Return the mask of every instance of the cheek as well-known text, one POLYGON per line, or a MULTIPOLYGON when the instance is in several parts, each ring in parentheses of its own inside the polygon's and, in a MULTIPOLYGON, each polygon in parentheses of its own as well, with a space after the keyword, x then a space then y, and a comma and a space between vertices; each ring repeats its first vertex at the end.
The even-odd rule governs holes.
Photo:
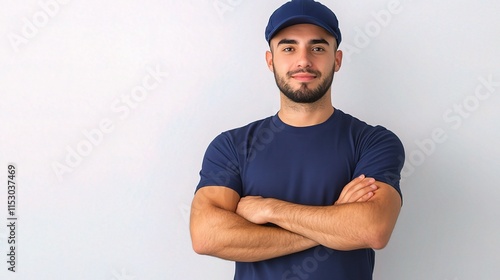
POLYGON ((274 73, 282 75, 283 73, 287 73, 286 67, 281 63, 274 61, 274 64, 272 65, 273 71, 274 73))
POLYGON ((337 72, 339 67, 338 66, 337 62, 334 60, 332 60, 331 63, 328 64, 328 67, 325 68, 329 70, 327 71, 332 71, 337 72))

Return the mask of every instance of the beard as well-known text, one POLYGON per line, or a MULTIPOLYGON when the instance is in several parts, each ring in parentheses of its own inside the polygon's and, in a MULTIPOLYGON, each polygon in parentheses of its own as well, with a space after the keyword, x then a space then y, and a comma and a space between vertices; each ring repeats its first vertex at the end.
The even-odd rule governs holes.
POLYGON ((294 71, 288 72, 286 74, 287 79, 291 79, 292 76, 298 73, 307 73, 315 75, 320 80, 320 84, 315 88, 310 88, 308 83, 301 83, 300 88, 295 90, 291 86, 284 77, 274 72, 276 83, 281 92, 288 98, 292 101, 296 103, 313 103, 321 99, 331 87, 333 81, 334 73, 333 66, 331 72, 322 79, 322 73, 318 71, 310 69, 302 69, 294 71))

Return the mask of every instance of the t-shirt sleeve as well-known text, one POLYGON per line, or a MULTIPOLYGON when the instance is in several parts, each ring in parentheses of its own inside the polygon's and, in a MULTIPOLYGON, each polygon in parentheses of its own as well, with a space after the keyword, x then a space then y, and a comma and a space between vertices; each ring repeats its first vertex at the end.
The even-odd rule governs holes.
POLYGON ((402 193, 400 187, 401 171, 403 167, 405 155, 404 152, 404 148, 399 138, 392 132, 380 126, 378 126, 373 129, 374 130, 364 137, 362 137, 359 149, 359 159, 356 165, 353 177, 354 178, 362 174, 388 184, 395 188, 402 197, 402 193))
POLYGON ((200 173, 200 181, 196 188, 196 191, 205 186, 219 186, 231 188, 241 195, 242 191, 242 183, 239 168, 237 153, 228 133, 222 133, 213 140, 208 147, 204 156, 200 173))

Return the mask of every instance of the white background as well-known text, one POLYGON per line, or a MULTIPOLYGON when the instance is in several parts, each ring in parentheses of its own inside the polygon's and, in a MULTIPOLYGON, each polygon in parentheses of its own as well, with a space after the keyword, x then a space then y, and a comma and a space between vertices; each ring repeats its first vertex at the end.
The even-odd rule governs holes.
MULTIPOLYGON (((189 209, 203 154, 209 142, 221 132, 276 113, 278 109, 278 93, 272 75, 266 68, 264 54, 267 48, 263 33, 269 16, 283 1, 208 0, 94 1, 49 0, 29 1, 0 0, 0 225, 0 279, 232 279, 233 263, 196 254, 192 251, 188 228, 189 209), (12 162, 17 165, 17 231, 16 274, 7 270, 7 164, 12 162)), ((442 1, 381 0, 343 1, 324 0, 338 15, 343 36, 344 64, 333 84, 334 106, 372 124, 381 124, 394 131, 404 143, 407 155, 402 186, 404 206, 389 246, 377 254, 375 279, 391 280, 432 279, 445 280, 500 279, 498 221, 500 191, 497 174, 499 169, 500 41, 499 1, 446 0, 442 1)))

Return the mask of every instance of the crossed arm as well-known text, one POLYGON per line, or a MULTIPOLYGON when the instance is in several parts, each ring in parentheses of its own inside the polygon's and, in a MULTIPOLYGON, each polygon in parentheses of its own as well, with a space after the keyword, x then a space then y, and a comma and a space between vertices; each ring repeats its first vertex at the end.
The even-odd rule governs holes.
POLYGON ((385 247, 389 239, 397 219, 401 203, 399 194, 390 185, 362 176, 355 179, 344 187, 339 199, 332 206, 304 206, 270 198, 254 197, 240 197, 236 192, 228 188, 216 186, 201 188, 196 194, 192 203, 190 227, 193 247, 195 252, 235 261, 250 262, 259 261, 290 254, 311 248, 320 244, 338 250, 352 250, 362 248, 370 248, 379 249, 385 247), (268 222, 278 226, 267 226, 268 222))

